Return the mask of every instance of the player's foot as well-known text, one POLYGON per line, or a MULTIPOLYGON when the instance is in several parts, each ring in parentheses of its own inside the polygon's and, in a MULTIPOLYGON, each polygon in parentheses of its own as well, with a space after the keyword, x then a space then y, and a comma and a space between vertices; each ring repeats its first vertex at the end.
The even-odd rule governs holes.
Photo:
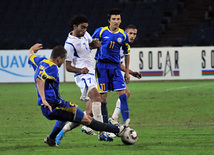
POLYGON ((107 132, 108 136, 112 138, 116 137, 117 136, 113 133, 107 132))
POLYGON ((104 141, 111 142, 115 139, 110 137, 109 136, 106 132, 101 132, 100 134, 99 132, 98 139, 100 141, 104 141))
POLYGON ((94 132, 91 128, 84 126, 82 126, 81 131, 89 135, 98 135, 95 133, 94 132))
POLYGON ((126 118, 126 122, 125 120, 122 125, 126 125, 128 127, 130 122, 130 118, 128 118, 127 120, 126 118))
POLYGON ((61 141, 65 134, 62 129, 58 134, 56 138, 56 144, 59 145, 61 141))
POLYGON ((53 138, 52 140, 48 135, 44 140, 44 142, 50 146, 54 147, 57 146, 56 142, 53 138))
POLYGON ((115 134, 119 137, 121 137, 124 133, 126 129, 129 125, 130 121, 129 117, 124 123, 123 121, 123 123, 120 127, 119 125, 120 131, 118 134, 115 134))
POLYGON ((118 125, 119 125, 119 122, 115 119, 111 117, 111 118, 108 119, 109 124, 118 125))

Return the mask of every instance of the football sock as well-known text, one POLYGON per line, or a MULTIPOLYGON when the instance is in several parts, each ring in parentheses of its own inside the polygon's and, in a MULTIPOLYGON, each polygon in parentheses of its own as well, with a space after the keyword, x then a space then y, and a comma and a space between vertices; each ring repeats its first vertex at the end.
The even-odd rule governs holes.
POLYGON ((115 133, 119 133, 120 129, 118 128, 119 127, 111 124, 104 123, 97 121, 94 119, 93 119, 89 126, 87 126, 97 131, 105 131, 115 133))
POLYGON ((93 118, 98 121, 103 122, 103 118, 101 110, 101 102, 93 102, 92 104, 92 108, 93 118))
POLYGON ((120 112, 120 99, 118 99, 116 103, 116 106, 113 114, 112 117, 114 120, 118 121, 118 119, 120 112))
POLYGON ((103 117, 103 121, 104 123, 108 123, 108 115, 107 106, 107 102, 101 102, 101 108, 103 117))
POLYGON ((66 122, 61 122, 63 121, 56 120, 56 122, 52 131, 49 136, 50 136, 51 139, 55 139, 58 134, 62 129, 64 126, 66 122))
POLYGON ((129 111, 127 98, 126 94, 121 94, 123 95, 119 96, 119 98, 121 102, 120 106, 121 110, 122 118, 123 122, 127 120, 126 119, 130 118, 129 117, 129 111))
POLYGON ((81 124, 77 123, 70 122, 68 123, 64 126, 62 130, 63 130, 64 134, 65 133, 79 126, 81 124))

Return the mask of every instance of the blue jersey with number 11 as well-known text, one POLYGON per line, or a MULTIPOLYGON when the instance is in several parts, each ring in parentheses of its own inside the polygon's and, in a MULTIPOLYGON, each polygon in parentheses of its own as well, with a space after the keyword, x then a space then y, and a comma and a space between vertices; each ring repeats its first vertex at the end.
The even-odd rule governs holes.
POLYGON ((107 62, 120 63, 120 52, 121 46, 124 51, 124 55, 128 55, 130 51, 130 47, 128 41, 128 37, 127 33, 123 30, 119 28, 119 29, 116 33, 112 33, 109 29, 107 25, 106 27, 101 27, 95 30, 94 34, 92 36, 93 40, 100 40, 102 45, 98 50, 96 56, 97 59, 102 61, 107 62))

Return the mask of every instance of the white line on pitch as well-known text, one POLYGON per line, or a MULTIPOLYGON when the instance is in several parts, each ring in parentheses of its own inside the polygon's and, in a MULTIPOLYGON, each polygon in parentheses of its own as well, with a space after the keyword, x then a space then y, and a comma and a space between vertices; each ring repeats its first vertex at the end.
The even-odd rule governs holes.
POLYGON ((208 83, 210 84, 197 85, 193 86, 186 86, 175 88, 170 89, 166 89, 165 91, 169 91, 176 90, 189 88, 196 87, 205 86, 210 85, 214 85, 214 83, 212 84, 208 83))

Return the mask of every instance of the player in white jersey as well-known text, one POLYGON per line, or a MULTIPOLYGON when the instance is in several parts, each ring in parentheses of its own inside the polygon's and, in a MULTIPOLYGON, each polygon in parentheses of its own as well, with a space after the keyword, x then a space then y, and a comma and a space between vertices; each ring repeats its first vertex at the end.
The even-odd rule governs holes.
MULTIPOLYGON (((75 81, 77 85, 80 89, 82 94, 80 99, 86 103, 86 114, 93 116, 95 120, 103 122, 103 117, 101 111, 101 99, 98 91, 96 82, 95 77, 95 72, 93 63, 93 59, 91 55, 91 51, 90 47, 95 48, 101 46, 101 43, 98 41, 93 41, 89 33, 86 31, 88 27, 88 18, 83 15, 77 15, 72 19, 71 24, 72 32, 70 32, 64 46, 67 51, 66 67, 66 71, 76 73, 74 76, 75 77, 75 81)), ((65 132, 70 131, 80 124, 68 122, 64 127, 58 135, 56 139, 58 146, 60 141, 65 134, 65 132)), ((98 140, 103 141, 113 141, 113 138, 109 137, 105 132, 99 132, 98 140)), ((94 134, 92 129, 83 126, 82 130, 88 134, 94 134)))
MULTIPOLYGON (((133 43, 137 35, 137 28, 133 25, 132 24, 128 25, 125 29, 126 33, 128 34, 129 42, 130 44, 133 43)), ((109 118, 109 123, 114 124, 119 124, 118 119, 120 112, 121 114, 120 109, 120 99, 118 99, 116 103, 116 106, 113 114, 111 118, 109 118)), ((124 71, 125 71, 125 66, 123 65, 124 59, 124 51, 121 49, 120 55, 121 59, 121 70, 124 71)), ((133 77, 140 78, 142 77, 140 73, 138 72, 132 71, 130 68, 129 70, 129 75, 130 73, 133 77)), ((130 90, 129 92, 127 85, 125 90, 127 97, 127 100, 130 96, 130 90)))

